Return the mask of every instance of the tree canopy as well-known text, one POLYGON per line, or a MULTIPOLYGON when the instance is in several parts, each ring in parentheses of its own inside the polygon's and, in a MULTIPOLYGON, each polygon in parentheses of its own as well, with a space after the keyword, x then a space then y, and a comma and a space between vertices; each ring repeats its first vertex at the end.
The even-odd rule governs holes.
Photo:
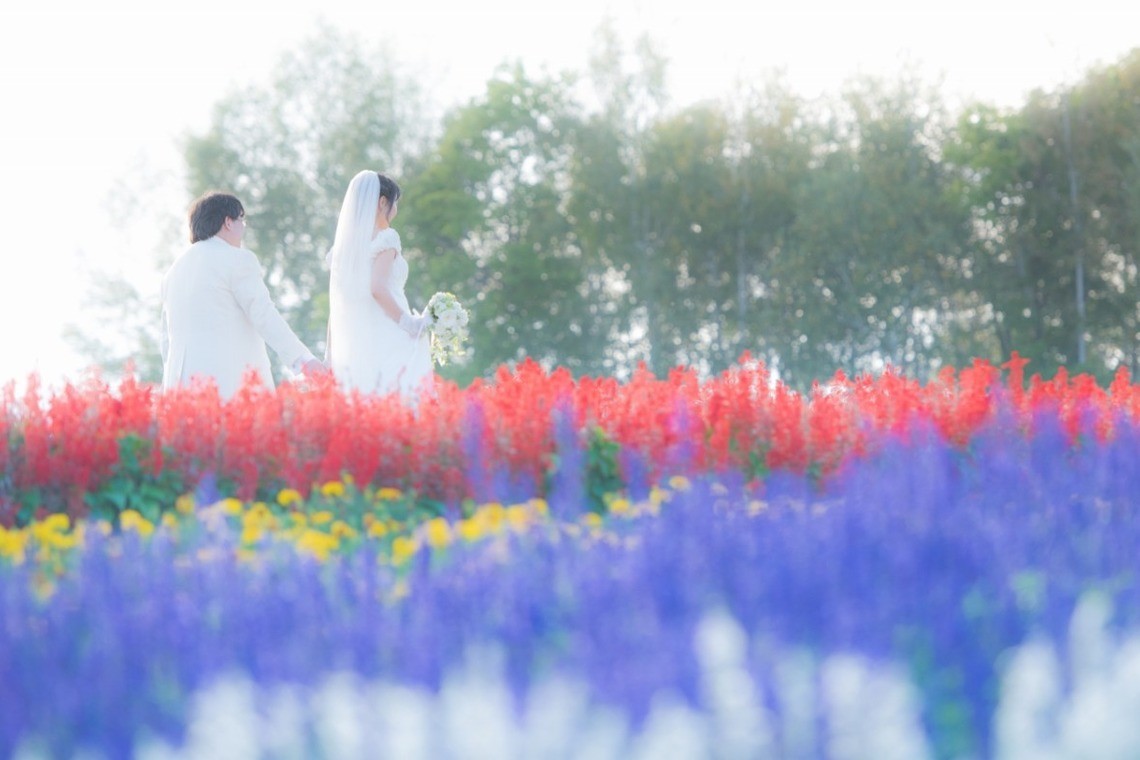
POLYGON ((640 362, 659 375, 680 364, 719 373, 747 351, 775 368, 787 383, 806 387, 841 370, 849 374, 895 366, 921 377, 981 357, 1000 363, 1015 350, 1044 373, 1062 366, 1107 378, 1121 366, 1135 372, 1140 355, 1136 257, 1140 231, 1140 50, 1056 92, 1037 91, 1018 109, 1004 112, 981 102, 950 115, 936 92, 904 77, 896 82, 860 78, 833 97, 807 102, 776 77, 745 84, 735 99, 670 108, 663 85, 667 64, 646 40, 626 51, 606 27, 585 72, 535 76, 519 63, 504 62, 481 95, 432 119, 432 105, 412 77, 367 45, 324 28, 281 62, 271 79, 220 99, 208 129, 185 143, 187 200, 209 188, 226 188, 244 199, 251 221, 247 243, 264 264, 271 290, 290 323, 313 349, 323 348, 328 274, 323 262, 346 183, 362 167, 395 175, 404 191, 398 223, 412 269, 408 296, 421 307, 434 290, 453 291, 473 313, 468 361, 441 369, 444 375, 464 383, 527 357, 580 374, 628 375, 640 362))

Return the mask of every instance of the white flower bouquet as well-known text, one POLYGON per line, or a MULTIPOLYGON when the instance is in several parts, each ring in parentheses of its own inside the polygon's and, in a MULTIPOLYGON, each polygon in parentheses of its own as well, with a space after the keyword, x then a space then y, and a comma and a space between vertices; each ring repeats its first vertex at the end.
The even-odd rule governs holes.
POLYGON ((467 327, 469 318, 468 312, 460 303, 454 294, 447 292, 437 292, 430 299, 425 310, 430 320, 430 328, 432 332, 431 349, 432 362, 441 366, 460 357, 465 353, 464 344, 468 337, 467 327))

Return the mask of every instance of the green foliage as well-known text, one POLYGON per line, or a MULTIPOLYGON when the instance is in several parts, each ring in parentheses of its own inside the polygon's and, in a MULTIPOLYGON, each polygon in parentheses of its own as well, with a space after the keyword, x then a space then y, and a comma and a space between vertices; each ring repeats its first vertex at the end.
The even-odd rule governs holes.
POLYGON ((771 470, 768 463, 767 454, 767 450, 761 449, 748 452, 748 466, 746 470, 746 475, 751 479, 758 480, 762 480, 767 477, 771 470))
POLYGON ((178 472, 168 468, 162 468, 156 472, 151 463, 151 441, 131 433, 118 440, 119 460, 110 477, 95 490, 84 495, 84 500, 89 510, 91 518, 117 524, 119 515, 127 510, 135 510, 150 522, 158 522, 163 512, 172 510, 177 498, 185 492, 187 486, 178 472))
POLYGON ((18 506, 15 517, 14 523, 18 528, 30 524, 44 506, 44 497, 41 489, 37 488, 28 489, 17 495, 16 502, 18 506))
POLYGON ((590 511, 600 514, 606 513, 606 495, 620 492, 626 485, 621 476, 618 458, 620 447, 618 443, 609 438, 601 428, 593 427, 588 434, 586 454, 586 494, 590 511))

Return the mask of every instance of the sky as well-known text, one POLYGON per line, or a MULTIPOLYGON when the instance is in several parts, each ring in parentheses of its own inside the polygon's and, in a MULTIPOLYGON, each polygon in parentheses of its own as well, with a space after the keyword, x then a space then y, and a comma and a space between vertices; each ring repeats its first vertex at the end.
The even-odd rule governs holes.
POLYGON ((0 261, 0 385, 36 374, 49 385, 81 378, 87 363, 62 338, 66 325, 77 324, 114 334, 116 325, 99 325, 83 300, 100 274, 124 275, 145 293, 156 292, 160 275, 153 262, 178 252, 157 250, 168 238, 161 226, 185 213, 179 145, 184 136, 205 131, 213 104, 238 88, 266 81, 282 54, 294 49, 322 22, 391 50, 393 59, 427 85, 444 107, 479 95, 498 64, 518 59, 534 73, 585 69, 596 29, 609 18, 627 42, 646 34, 669 62, 668 89, 677 106, 728 93, 738 82, 780 70, 789 84, 806 97, 828 96, 856 75, 898 77, 906 67, 938 85, 951 107, 974 99, 1015 108, 1031 90, 1077 81, 1090 67, 1116 62, 1140 43, 1140 11, 1116 0, 1087 0, 1054 10, 1039 0, 970 0, 953 4, 884 0, 769 3, 762 0, 584 0, 555 4, 521 0, 364 2, 360 0, 187 2, 177 6, 147 0, 42 0, 35 4, 11 3, 0 14, 0 215, 5 241, 0 261))

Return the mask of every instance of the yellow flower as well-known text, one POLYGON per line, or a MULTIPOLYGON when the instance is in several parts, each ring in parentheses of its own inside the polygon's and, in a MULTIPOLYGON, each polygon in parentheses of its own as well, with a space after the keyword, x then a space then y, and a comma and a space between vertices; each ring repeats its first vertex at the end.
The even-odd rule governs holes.
POLYGON ((457 532, 465 541, 474 542, 482 538, 484 532, 482 522, 476 519, 467 519, 459 521, 456 525, 457 532))
POLYGON ((482 506, 476 514, 476 517, 482 521, 489 532, 496 533, 500 531, 506 519, 506 511, 502 504, 495 502, 491 502, 482 506))
POLYGON ((145 537, 151 535, 154 530, 154 525, 135 510, 128 509, 120 513, 120 526, 125 530, 132 530, 145 537))
POLYGON ((260 540, 264 534, 264 529, 260 523, 247 521, 243 525, 241 540, 243 544, 248 545, 254 544, 260 540))
POLYGON ((30 526, 31 536, 40 546, 54 548, 69 548, 77 544, 74 536, 66 534, 70 521, 66 514, 53 514, 41 521, 34 523, 30 526))
POLYGON ((661 504, 670 500, 672 494, 669 492, 656 486, 653 486, 650 491, 649 498, 650 504, 656 515, 656 510, 661 504))
POLYGON ((327 559, 331 551, 339 547, 339 541, 334 537, 321 531, 308 529, 297 539, 297 545, 301 550, 309 553, 322 561, 327 559))
POLYGON ((178 497, 175 502, 175 509, 179 514, 186 515, 191 515, 195 511, 196 505, 193 495, 189 494, 185 494, 178 497))
POLYGON ((287 507, 291 505, 302 501, 302 496, 297 490, 290 488, 285 488, 278 493, 276 499, 278 504, 284 507, 287 507))
POLYGON ((359 533, 353 527, 341 520, 337 520, 331 525, 330 534, 339 539, 351 539, 356 537, 359 533))
POLYGON ((631 505, 627 498, 614 498, 609 504, 609 510, 611 514, 622 516, 627 516, 631 514, 631 505))
POLYGON ((168 512, 164 512, 162 515, 162 519, 160 523, 167 531, 174 531, 178 530, 178 517, 168 512))
POLYGON ((259 502, 253 505, 250 510, 242 515, 242 522, 243 528, 272 529, 277 527, 278 521, 275 515, 271 512, 266 504, 259 502))
POLYGON ((443 548, 449 545, 451 541, 451 531, 448 522, 443 517, 438 517, 429 521, 425 527, 425 531, 428 543, 435 549, 443 548))
POLYGON ((669 478, 668 482, 671 488, 678 491, 687 491, 691 486, 690 482, 685 476, 676 475, 669 478))
POLYGON ((329 481, 322 485, 320 489, 321 494, 326 497, 340 497, 344 495, 345 491, 344 483, 340 481, 329 481))
POLYGON ((414 555, 418 549, 418 543, 413 539, 401 536, 395 539, 392 544, 392 559, 393 563, 398 565, 404 563, 414 555))
POLYGON ((369 520, 370 515, 366 515, 365 521, 367 530, 367 535, 374 538, 379 538, 383 537, 389 533, 389 528, 384 522, 374 519, 369 520))
POLYGON ((403 495, 399 489, 390 487, 382 487, 376 491, 375 497, 377 500, 390 501, 399 500, 403 495))
POLYGON ((232 497, 224 499, 221 503, 221 508, 224 513, 231 515, 239 515, 243 510, 243 504, 241 500, 232 497))
POLYGON ((0 526, 0 557, 8 559, 17 564, 22 564, 25 558, 26 548, 29 534, 23 530, 7 530, 0 526))
POLYGON ((69 530, 70 526, 70 519, 68 515, 64 513, 57 513, 47 516, 40 524, 47 530, 55 532, 63 532, 69 530))
POLYGON ((541 498, 532 498, 528 503, 531 509, 538 515, 544 517, 549 516, 549 507, 547 502, 541 498))
POLYGON ((601 527, 603 523, 602 519, 597 513, 589 512, 582 518, 582 522, 589 527, 597 529, 601 527))
POLYGON ((526 530, 531 521, 531 516, 527 508, 521 505, 514 505, 506 509, 507 523, 517 532, 522 532, 526 530))
POLYGON ((305 528, 308 524, 308 518, 303 512, 291 512, 289 517, 293 524, 293 527, 298 528, 305 528))
POLYGON ((332 522, 335 516, 331 511, 325 510, 321 510, 311 515, 310 519, 313 524, 318 525, 323 525, 332 522))

